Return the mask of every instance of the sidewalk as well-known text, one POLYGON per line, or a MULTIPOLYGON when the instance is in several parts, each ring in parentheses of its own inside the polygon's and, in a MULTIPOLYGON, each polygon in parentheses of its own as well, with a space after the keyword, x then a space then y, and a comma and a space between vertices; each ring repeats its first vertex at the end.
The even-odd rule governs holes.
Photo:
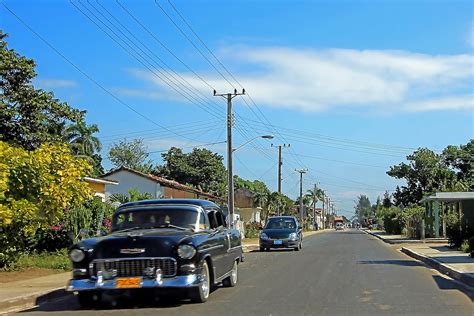
POLYGON ((472 258, 466 253, 452 249, 447 246, 447 240, 442 238, 432 238, 423 240, 409 239, 399 235, 389 235, 384 232, 376 231, 376 232, 367 230, 366 233, 376 237, 385 242, 391 244, 401 244, 402 247, 400 251, 414 258, 423 262, 433 268, 471 287, 474 287, 474 258, 472 258))
POLYGON ((416 244, 421 243, 447 243, 448 241, 447 239, 443 238, 427 238, 423 241, 418 239, 412 238, 407 237, 402 235, 392 235, 388 234, 384 231, 372 230, 363 230, 370 234, 382 240, 387 243, 392 244, 412 243, 416 244))
POLYGON ((41 304, 43 302, 55 300, 63 297, 68 294, 65 291, 65 287, 68 280, 71 276, 71 272, 65 272, 32 279, 3 283, 0 288, 0 314, 3 314, 19 310, 41 304))

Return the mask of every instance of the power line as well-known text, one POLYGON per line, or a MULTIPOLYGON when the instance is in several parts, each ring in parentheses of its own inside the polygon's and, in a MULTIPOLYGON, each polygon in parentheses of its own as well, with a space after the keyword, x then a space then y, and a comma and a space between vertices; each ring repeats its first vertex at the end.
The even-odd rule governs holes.
MULTIPOLYGON (((122 23, 108 10, 96 0, 99 6, 120 25, 122 29, 126 30, 130 35, 144 47, 156 58, 172 72, 175 76, 180 78, 186 84, 181 84, 190 90, 188 86, 192 88, 195 92, 193 93, 199 94, 202 100, 207 103, 211 105, 215 105, 218 111, 222 109, 214 103, 209 103, 206 96, 202 92, 197 89, 186 79, 182 76, 176 71, 171 68, 165 61, 158 56, 145 44, 139 39, 122 23)), ((96 9, 98 12, 100 11, 96 9)))
MULTIPOLYGON (((157 68, 133 47, 137 47, 130 38, 123 33, 120 29, 118 31, 126 37, 133 44, 131 45, 119 35, 108 25, 80 1, 77 2, 94 17, 99 22, 107 28, 113 35, 110 34, 85 12, 76 5, 70 0, 70 3, 82 14, 100 29, 105 34, 124 50, 124 51, 150 71, 151 73, 181 96, 190 102, 197 105, 210 114, 218 118, 218 116, 204 104, 201 105, 199 100, 187 91, 182 90, 180 84, 170 79, 170 77, 161 70, 157 68), (123 45, 118 41, 122 41, 123 45), (124 45, 128 47, 127 49, 124 45), (150 65, 149 67, 146 63, 150 65)), ((140 48, 137 48, 149 58, 149 55, 140 48)), ((114 25, 106 18, 106 19, 114 28, 114 25)), ((99 14, 104 15, 98 11, 99 14)))
POLYGON ((207 60, 208 62, 219 74, 233 89, 237 89, 235 87, 217 68, 194 43, 186 34, 181 28, 160 4, 155 0, 155 3, 168 18, 172 23, 179 31, 188 41, 200 54, 203 58, 207 60))
POLYGON ((2 4, 5 8, 8 11, 24 26, 57 54, 64 60, 89 80, 114 99, 121 104, 139 116, 153 124, 161 128, 169 131, 177 136, 181 137, 195 141, 195 140, 181 135, 178 133, 176 133, 164 126, 158 123, 147 116, 141 113, 125 102, 119 98, 114 94, 86 73, 70 60, 50 43, 43 37, 37 32, 29 26, 29 25, 2 2, 2 4))

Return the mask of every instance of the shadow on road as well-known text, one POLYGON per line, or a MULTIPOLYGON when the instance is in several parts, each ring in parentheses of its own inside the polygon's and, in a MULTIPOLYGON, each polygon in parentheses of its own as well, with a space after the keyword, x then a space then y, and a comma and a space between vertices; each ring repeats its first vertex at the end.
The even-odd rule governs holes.
POLYGON ((359 261, 358 264, 374 264, 381 265, 379 264, 392 265, 396 265, 409 267, 424 266, 424 265, 416 261, 410 260, 367 260, 365 261, 359 261))
POLYGON ((439 289, 444 290, 457 290, 461 292, 471 299, 472 302, 474 302, 474 291, 469 289, 465 286, 456 281, 438 275, 434 275, 433 278, 439 289))
POLYGON ((176 295, 152 295, 153 292, 138 291, 126 294, 118 295, 105 295, 102 300, 102 302, 93 309, 81 308, 73 294, 69 294, 58 300, 45 303, 30 309, 22 311, 21 313, 36 312, 40 311, 45 312, 52 312, 82 310, 94 310, 98 311, 130 309, 161 308, 173 308, 188 304, 192 304, 189 300, 185 300, 182 296, 176 295))

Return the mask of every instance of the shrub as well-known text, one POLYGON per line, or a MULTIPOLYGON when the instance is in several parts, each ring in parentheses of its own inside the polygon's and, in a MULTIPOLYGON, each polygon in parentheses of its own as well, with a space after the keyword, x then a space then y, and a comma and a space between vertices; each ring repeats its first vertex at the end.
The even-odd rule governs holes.
POLYGON ((50 252, 57 251, 61 249, 68 248, 72 245, 72 241, 69 237, 66 230, 62 225, 58 225, 46 229, 44 228, 37 230, 36 234, 35 234, 33 243, 29 246, 29 250, 33 250, 39 253, 46 252, 50 252))
POLYGON ((261 227, 259 223, 249 223, 245 224, 245 237, 248 238, 259 238, 260 228, 261 227))
POLYGON ((460 249, 462 252, 469 253, 470 251, 470 247, 468 242, 466 241, 464 241, 461 245, 460 249))
POLYGON ((449 244, 453 247, 460 247, 463 241, 462 235, 460 227, 460 220, 456 213, 449 213, 445 215, 446 227, 446 231, 449 244))
POLYGON ((468 241, 469 249, 471 257, 474 257, 474 236, 468 239, 468 241))
POLYGON ((385 230, 388 234, 401 234, 402 228, 399 217, 400 212, 401 212, 399 208, 393 207, 389 207, 391 208, 384 208, 379 211, 377 215, 379 219, 381 219, 383 223, 383 226, 385 230))

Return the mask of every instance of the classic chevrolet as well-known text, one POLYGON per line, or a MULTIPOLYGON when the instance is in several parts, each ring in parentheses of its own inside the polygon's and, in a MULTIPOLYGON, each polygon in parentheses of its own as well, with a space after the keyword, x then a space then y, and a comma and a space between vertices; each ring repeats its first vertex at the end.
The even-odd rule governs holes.
POLYGON ((237 284, 238 264, 243 261, 243 256, 240 232, 236 230, 227 228, 225 216, 217 205, 209 201, 201 200, 186 200, 165 199, 132 202, 121 205, 113 215, 111 233, 105 236, 84 240, 71 247, 69 253, 73 268, 73 278, 68 282, 67 290, 77 293, 80 305, 90 307, 100 302, 104 291, 112 291, 120 294, 120 291, 140 288, 157 289, 165 291, 175 289, 185 293, 193 302, 205 302, 213 286, 221 282, 225 286, 233 287, 237 284))

